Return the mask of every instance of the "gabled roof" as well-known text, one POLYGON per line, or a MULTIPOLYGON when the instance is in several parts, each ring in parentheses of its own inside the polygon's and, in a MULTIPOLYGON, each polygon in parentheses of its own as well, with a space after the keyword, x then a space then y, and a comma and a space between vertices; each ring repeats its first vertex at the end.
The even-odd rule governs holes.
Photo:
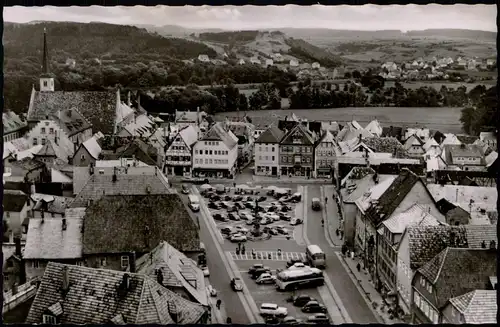
POLYGON ((415 184, 419 182, 422 183, 421 179, 412 172, 407 169, 404 169, 385 192, 380 196, 376 204, 373 205, 365 212, 375 226, 384 220, 390 217, 396 208, 397 208, 412 189, 415 184))
POLYGON ((466 135, 462 134, 457 134, 456 136, 459 141, 463 144, 473 144, 475 141, 479 139, 477 136, 466 135))
POLYGON ((112 134, 115 121, 117 96, 115 91, 98 92, 94 91, 79 91, 67 92, 63 91, 43 92, 33 91, 33 96, 28 113, 28 121, 39 121, 44 119, 48 116, 57 116, 58 111, 66 108, 73 109, 77 109, 92 125, 94 133, 98 131, 107 134, 112 134))
POLYGON ((394 137, 398 139, 402 137, 403 131, 402 127, 392 126, 388 127, 383 127, 382 137, 394 137))
POLYGON ((462 295, 471 291, 478 289, 488 289, 489 277, 497 275, 497 254, 496 250, 484 249, 477 249, 457 248, 447 247, 418 270, 424 276, 435 286, 437 307, 440 309, 445 305, 448 300, 458 295, 462 295))
POLYGON ((487 167, 489 167, 493 165, 494 163, 498 158, 498 153, 496 151, 492 151, 490 154, 485 157, 486 168, 487 167))
POLYGON ((448 145, 458 145, 462 144, 458 138, 454 134, 450 133, 445 133, 444 135, 445 139, 442 141, 441 146, 448 145))
POLYGON ((83 217, 85 213, 85 208, 74 208, 72 209, 67 209, 65 214, 66 224, 66 230, 62 230, 62 218, 57 218, 45 217, 44 219, 40 218, 31 218, 29 222, 24 258, 29 259, 75 259, 82 258, 82 233, 83 217))
POLYGON ((67 109, 59 111, 56 116, 51 117, 59 124, 68 135, 70 137, 76 134, 86 130, 92 127, 89 121, 85 118, 83 114, 79 112, 76 108, 71 109, 67 109))
POLYGON ((21 212, 21 211, 26 204, 28 200, 28 195, 21 191, 15 190, 9 190, 5 189, 4 191, 3 204, 3 208, 4 212, 21 212))
POLYGON ((393 157, 398 158, 409 158, 408 154, 406 150, 403 146, 396 138, 392 137, 369 137, 363 139, 363 143, 370 148, 373 152, 380 153, 389 153, 393 154, 393 157))
POLYGON ((50 306, 61 303, 62 313, 59 317, 61 324, 106 324, 111 322, 133 324, 193 324, 198 322, 206 310, 202 306, 187 300, 160 285, 152 278, 139 274, 135 274, 112 270, 97 269, 73 265, 65 265, 49 261, 25 323, 42 323, 42 316, 50 306), (63 270, 66 266, 69 277, 69 288, 65 295, 61 290, 63 278, 63 270), (123 281, 125 273, 129 276, 129 289, 125 291, 123 281), (172 315, 175 306, 179 318, 174 320, 172 315))
POLYGON ((306 145, 312 145, 314 144, 314 140, 312 136, 303 124, 298 123, 287 133, 284 135, 280 143, 281 144, 287 142, 289 138, 293 135, 298 132, 305 138, 306 145))
POLYGON ((371 174, 366 175, 362 178, 358 180, 353 183, 351 178, 346 184, 348 191, 349 194, 344 197, 343 202, 346 203, 355 203, 355 201, 365 196, 369 196, 371 195, 370 191, 373 187, 382 183, 386 183, 388 179, 394 180, 395 176, 391 175, 377 175, 378 183, 375 182, 374 178, 374 174, 370 173, 371 174), (349 190, 353 190, 350 194, 349 190))
POLYGON ((376 136, 381 136, 383 132, 383 130, 378 120, 372 120, 364 129, 376 136))
POLYGON ((256 143, 268 143, 279 144, 282 139, 283 139, 284 135, 284 134, 276 125, 272 125, 260 135, 255 142, 256 143))
POLYGON ((393 216, 382 223, 391 233, 397 234, 401 234, 405 231, 406 227, 411 225, 418 224, 425 219, 427 220, 425 224, 435 226, 443 224, 429 213, 427 208, 419 204, 415 204, 409 208, 405 211, 393 216))
POLYGON ((438 147, 439 145, 433 137, 430 137, 423 146, 424 150, 427 151, 432 147, 438 147))
POLYGON ((155 175, 138 175, 118 174, 114 183, 113 181, 113 177, 109 175, 94 174, 89 179, 85 185, 75 198, 70 207, 83 207, 87 206, 89 200, 97 200, 106 195, 126 195, 165 194, 172 194, 168 182, 161 172, 159 172, 155 175))
POLYGON ((197 303, 204 305, 209 305, 206 288, 205 279, 203 272, 196 264, 193 260, 189 258, 165 241, 161 241, 159 245, 149 253, 136 260, 136 264, 137 272, 148 276, 155 279, 157 278, 157 270, 162 271, 163 281, 163 285, 167 287, 182 287, 195 299, 197 303))
POLYGON ((381 178, 378 184, 374 185, 365 192, 362 197, 355 199, 355 203, 361 210, 366 211, 370 206, 372 201, 374 202, 378 200, 391 185, 398 176, 394 175, 386 175, 385 174, 386 178, 381 178), (368 196, 363 196, 366 194, 368 196))
POLYGON ((195 128, 191 125, 189 125, 179 131, 179 134, 185 143, 190 149, 197 140, 198 136, 198 133, 195 128))
POLYGON ((405 142, 403 146, 406 150, 410 149, 413 146, 421 146, 423 149, 424 144, 425 144, 418 136, 414 134, 415 135, 411 135, 405 142))
POLYGON ((124 128, 126 130, 133 136, 143 136, 147 137, 151 134, 151 130, 154 129, 155 124, 154 123, 147 114, 142 114, 135 117, 135 118, 131 123, 127 124, 124 128))
POLYGON ((35 158, 42 157, 52 157, 60 159, 66 162, 68 161, 69 152, 61 146, 52 142, 51 140, 46 140, 46 142, 40 150, 35 154, 34 155, 35 158))
POLYGON ((96 160, 98 159, 100 152, 101 154, 102 149, 98 141, 100 139, 104 136, 102 133, 99 133, 95 134, 89 139, 84 142, 83 142, 81 146, 85 147, 85 148, 90 155, 96 160))
POLYGON ((134 110, 131 108, 126 104, 122 102, 116 106, 116 115, 115 113, 116 124, 120 124, 123 121, 128 117, 134 114, 134 110))
POLYGON ((39 161, 34 158, 28 157, 26 157, 21 160, 12 162, 11 161, 10 165, 18 167, 25 170, 30 171, 41 168, 42 168, 46 165, 43 162, 39 161))
POLYGON ((483 157, 484 155, 480 147, 476 145, 465 144, 459 145, 450 145, 448 144, 443 146, 445 150, 445 152, 450 154, 452 158, 453 157, 483 157))
POLYGON ((238 144, 238 140, 236 136, 230 131, 226 131, 223 126, 223 123, 218 122, 213 125, 210 129, 201 139, 203 141, 221 141, 225 144, 228 149, 232 149, 238 144))
POLYGON ((475 290, 459 296, 449 299, 449 303, 455 307, 463 316, 466 324, 497 324, 497 290, 475 290))
POLYGON ((493 240, 498 244, 496 232, 496 226, 492 225, 472 225, 450 226, 445 224, 438 226, 412 226, 408 227, 406 233, 409 240, 410 268, 415 269, 419 268, 447 247, 455 247, 481 249, 483 240, 486 244, 486 247, 489 247, 489 242, 493 240))
POLYGON ((4 130, 4 135, 14 132, 18 130, 27 126, 27 122, 22 120, 22 118, 12 111, 7 111, 2 113, 2 117, 4 130))
POLYGON ((115 150, 104 150, 100 152, 104 160, 114 160, 122 158, 131 158, 135 156, 137 159, 149 165, 156 165, 157 151, 158 151, 155 147, 141 139, 136 136, 130 143, 123 145, 115 150))
POLYGON ((104 196, 99 200, 93 202, 86 210, 83 238, 83 254, 115 253, 132 252, 143 253, 151 251, 163 240, 167 241, 180 251, 198 251, 200 244, 198 229, 187 208, 178 194, 161 194, 157 195, 124 195, 104 196))
POLYGON ((492 132, 480 132, 479 139, 482 141, 487 140, 492 141, 496 141, 497 139, 494 133, 492 132))
POLYGON ((326 131, 319 140, 318 144, 321 143, 331 143, 335 144, 336 143, 335 139, 329 130, 326 130, 326 131))
POLYGON ((351 121, 353 122, 347 122, 347 123, 337 135, 337 139, 340 141, 346 141, 350 140, 354 138, 359 138, 360 136, 364 139, 365 138, 373 137, 374 135, 372 133, 365 129, 360 126, 356 121, 351 121))

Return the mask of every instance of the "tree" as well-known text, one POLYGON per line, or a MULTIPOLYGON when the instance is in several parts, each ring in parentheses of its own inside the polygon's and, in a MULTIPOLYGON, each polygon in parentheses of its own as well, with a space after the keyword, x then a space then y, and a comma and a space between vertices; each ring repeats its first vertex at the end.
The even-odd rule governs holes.
POLYGON ((352 78, 357 79, 361 79, 362 76, 360 72, 356 70, 355 69, 352 73, 352 78))
POLYGON ((352 75, 351 74, 350 72, 345 72, 344 77, 346 79, 350 79, 352 75))

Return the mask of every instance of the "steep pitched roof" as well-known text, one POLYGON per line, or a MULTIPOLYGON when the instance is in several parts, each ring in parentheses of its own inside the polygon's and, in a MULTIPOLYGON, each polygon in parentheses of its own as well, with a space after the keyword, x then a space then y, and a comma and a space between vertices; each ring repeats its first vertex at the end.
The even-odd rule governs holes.
POLYGON ((403 146, 396 138, 392 137, 369 137, 363 139, 363 143, 370 148, 373 152, 380 153, 389 153, 393 154, 395 158, 409 158, 408 154, 406 150, 403 146))
POLYGON ((260 135, 255 142, 256 143, 272 143, 277 144, 283 139, 284 135, 284 134, 276 125, 272 125, 260 135))
POLYGON ((85 148, 90 155, 96 160, 98 159, 100 152, 101 154, 102 149, 98 141, 100 139, 104 136, 103 134, 99 132, 99 133, 95 134, 89 139, 84 142, 83 142, 81 146, 85 147, 85 148))
POLYGON ((198 134, 195 128, 191 125, 189 125, 179 131, 179 135, 181 136, 185 143, 189 148, 196 142, 198 138, 198 134))
POLYGON ((457 134, 456 136, 459 141, 464 144, 473 144, 476 140, 480 139, 476 136, 467 135, 461 134, 457 134))
POLYGON ((438 220, 429 213, 428 210, 421 205, 415 204, 405 211, 393 216, 387 220, 382 223, 388 229, 393 233, 398 234, 402 234, 405 230, 407 226, 410 226, 418 223, 427 218, 427 225, 432 225, 436 226, 442 224, 438 220))
POLYGON ((238 144, 238 140, 236 136, 230 131, 226 131, 223 126, 220 122, 213 125, 210 129, 201 139, 203 141, 221 141, 229 148, 227 149, 232 149, 238 144))
POLYGON ((59 145, 54 143, 50 140, 47 140, 46 142, 40 150, 35 154, 34 155, 35 158, 40 157, 54 157, 66 161, 68 160, 68 156, 71 152, 68 152, 59 145))
POLYGON ((389 218, 394 211, 408 194, 416 183, 422 182, 419 177, 407 169, 404 169, 392 183, 388 189, 380 196, 377 202, 369 208, 366 212, 367 215, 374 224, 376 226, 385 219, 389 218))
POLYGON ((71 109, 60 110, 62 111, 57 113, 57 116, 53 117, 63 129, 70 137, 76 134, 86 130, 92 127, 89 121, 85 118, 83 114, 79 112, 76 108, 71 109))
POLYGON ((203 305, 209 305, 209 301, 206 289, 205 278, 202 271, 193 260, 189 258, 165 241, 161 241, 159 245, 149 253, 136 260, 136 264, 137 272, 148 276, 155 279, 157 278, 158 270, 162 272, 163 280, 163 285, 167 287, 182 287, 199 303, 203 305))
POLYGON ((29 259, 74 259, 82 257, 82 231, 83 217, 85 213, 85 208, 75 208, 73 209, 67 209, 65 214, 66 224, 66 230, 62 229, 63 224, 61 218, 31 218, 29 222, 24 258, 29 259))
POLYGON ((466 324, 497 324, 497 290, 475 290, 459 296, 449 299, 449 303, 453 305, 463 316, 466 324))
POLYGON ((3 204, 3 208, 4 212, 21 212, 21 211, 26 204, 28 200, 28 195, 21 191, 13 190, 6 190, 8 189, 4 190, 3 204))
POLYGON ((335 139, 329 130, 325 130, 327 131, 323 134, 318 143, 336 143, 335 139))
POLYGON ((416 135, 412 135, 406 140, 403 146, 406 150, 410 149, 413 146, 421 146, 423 149, 423 145, 426 144, 416 135))
POLYGON ((58 110, 67 108, 72 109, 77 109, 92 125, 94 132, 101 131, 102 133, 109 134, 113 133, 116 113, 116 105, 117 97, 115 91, 98 92, 92 91, 79 91, 67 92, 63 91, 47 92, 42 92, 34 91, 33 98, 28 113, 28 121, 39 121, 44 119, 48 116, 57 116, 58 110))
POLYGON ((39 161, 34 158, 28 157, 26 157, 21 160, 16 161, 9 163, 13 166, 15 166, 25 170, 30 171, 41 168, 42 168, 46 165, 43 162, 39 161))
POLYGON ((168 242, 181 251, 198 251, 200 245, 198 229, 178 194, 162 194, 158 195, 123 195, 105 196, 91 204, 86 210, 83 239, 83 248, 84 254, 110 253, 117 253, 135 251, 139 253, 149 252, 163 240, 168 242))
POLYGON ((22 120, 22 118, 14 112, 12 111, 7 111, 2 113, 2 117, 4 130, 4 134, 8 134, 14 132, 23 128, 27 126, 27 122, 22 120))
POLYGON ((43 314, 54 304, 59 304, 62 309, 59 316, 61 324, 105 324, 109 322, 135 324, 193 324, 199 321, 206 310, 202 306, 187 300, 160 285, 154 280, 149 277, 139 274, 134 274, 111 270, 97 269, 73 265, 65 265, 53 262, 49 262, 25 323, 41 323, 43 314), (63 273, 65 267, 69 276, 69 288, 66 294, 62 293, 63 273), (129 289, 125 290, 123 286, 123 280, 126 273, 129 277, 129 289), (171 315, 172 305, 176 307, 178 317, 175 321, 171 315))
POLYGON ((383 130, 378 120, 372 120, 365 128, 366 130, 374 135, 379 136, 381 136, 383 132, 383 130))
POLYGON ((149 136, 151 132, 152 129, 154 129, 155 124, 147 114, 141 114, 143 115, 138 115, 133 121, 125 126, 124 129, 128 131, 132 136, 138 136, 140 135, 145 136, 149 136))
POLYGON ((489 247, 489 243, 493 240, 498 244, 496 233, 496 226, 492 225, 467 225, 457 226, 442 225, 438 226, 409 226, 406 232, 409 239, 410 265, 412 269, 417 269, 430 260, 447 247, 456 247, 480 249, 483 241, 486 243, 486 247, 489 247))
POLYGON ((433 139, 432 137, 428 139, 423 146, 424 150, 427 151, 432 147, 438 147, 439 145, 434 138, 433 139))
POLYGON ((430 281, 436 287, 436 300, 438 308, 442 308, 448 300, 458 295, 462 295, 468 292, 478 289, 488 289, 489 277, 497 275, 497 252, 489 249, 477 249, 457 248, 447 247, 430 261, 421 267, 418 271, 430 281))
POLYGON ((83 207, 87 206, 89 200, 97 200, 106 195, 140 195, 151 194, 155 195, 162 194, 168 194, 172 193, 169 187, 168 182, 161 172, 154 175, 138 175, 118 174, 114 183, 113 181, 113 177, 109 175, 94 174, 89 179, 85 185, 75 198, 70 207, 83 207))
POLYGON ((130 158, 134 156, 138 159, 144 162, 149 165, 156 165, 156 156, 158 155, 157 150, 155 147, 139 138, 135 137, 130 143, 123 145, 115 150, 105 150, 101 151, 102 156, 104 160, 114 160, 122 158, 130 158))
POLYGON ((310 133, 303 124, 298 123, 287 133, 284 135, 280 143, 286 142, 291 136, 298 132, 304 137, 305 137, 306 144, 312 145, 314 144, 314 140, 311 134, 310 133))

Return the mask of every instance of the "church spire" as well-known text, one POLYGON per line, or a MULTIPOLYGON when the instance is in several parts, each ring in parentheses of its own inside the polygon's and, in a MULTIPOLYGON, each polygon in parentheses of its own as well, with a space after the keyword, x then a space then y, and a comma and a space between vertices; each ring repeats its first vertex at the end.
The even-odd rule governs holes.
POLYGON ((47 45, 47 39, 46 28, 44 28, 43 50, 43 60, 42 73, 45 74, 49 74, 50 67, 49 66, 48 50, 47 45))
POLYGON ((44 35, 43 50, 42 73, 40 77, 40 91, 45 92, 53 92, 54 90, 54 77, 53 79, 50 75, 49 59, 48 55, 47 40, 46 30, 44 27, 44 35))

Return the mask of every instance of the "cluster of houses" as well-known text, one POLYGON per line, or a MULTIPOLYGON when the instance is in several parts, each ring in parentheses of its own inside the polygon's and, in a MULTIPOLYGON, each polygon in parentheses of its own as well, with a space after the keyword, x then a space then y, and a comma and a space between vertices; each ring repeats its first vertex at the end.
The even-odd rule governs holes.
POLYGON ((26 121, 11 112, 3 113, 4 134, 3 217, 3 317, 6 322, 42 324, 192 324, 211 322, 211 303, 207 284, 199 264, 205 253, 200 241, 198 224, 161 169, 165 160, 166 137, 160 127, 161 119, 150 117, 139 108, 132 108, 129 99, 122 102, 119 91, 91 92, 67 92, 54 90, 54 78, 50 78, 46 45, 44 41, 44 73, 40 79, 39 91, 33 88, 26 121), (20 310, 25 302, 29 307, 20 310))
POLYGON ((407 62, 399 64, 391 62, 382 63, 380 76, 381 76, 388 80, 403 79, 416 80, 449 79, 448 70, 464 70, 473 71, 482 70, 484 71, 493 68, 496 64, 496 59, 491 59, 483 60, 476 58, 465 58, 459 57, 454 60, 450 57, 444 58, 440 58, 434 57, 429 60, 425 60, 421 57, 411 62, 407 62))

